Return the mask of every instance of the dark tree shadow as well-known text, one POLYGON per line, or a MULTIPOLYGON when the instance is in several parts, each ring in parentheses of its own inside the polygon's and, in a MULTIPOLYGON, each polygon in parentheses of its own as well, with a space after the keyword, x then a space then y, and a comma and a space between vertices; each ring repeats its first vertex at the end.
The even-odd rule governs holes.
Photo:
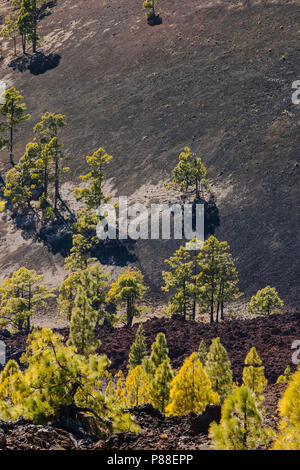
POLYGON ((34 75, 39 75, 57 67, 59 64, 61 56, 57 54, 52 54, 46 55, 42 52, 38 52, 33 55, 27 54, 16 58, 11 61, 8 66, 12 68, 15 72, 17 70, 21 72, 28 70, 34 75))
POLYGON ((60 253, 63 257, 67 257, 70 253, 70 249, 72 248, 72 237, 73 233, 70 226, 64 224, 61 219, 58 219, 44 224, 37 234, 37 238, 44 243, 44 244, 52 254, 60 253))
POLYGON ((101 264, 111 264, 119 266, 126 266, 128 262, 133 262, 137 261, 137 257, 133 251, 136 241, 129 239, 125 240, 113 239, 107 239, 105 240, 100 240, 99 244, 94 249, 91 254, 98 259, 101 264))
POLYGON ((159 14, 158 15, 154 15, 154 16, 147 19, 147 21, 148 25, 153 26, 159 25, 163 23, 162 19, 159 14))
POLYGON ((49 11, 57 5, 57 0, 54 0, 43 3, 43 4, 38 11, 38 19, 41 20, 46 17, 50 15, 53 12, 49 11))
POLYGON ((215 233, 216 229, 220 224, 220 220, 219 211, 215 201, 215 196, 211 195, 208 201, 204 201, 204 228, 205 238, 215 233))

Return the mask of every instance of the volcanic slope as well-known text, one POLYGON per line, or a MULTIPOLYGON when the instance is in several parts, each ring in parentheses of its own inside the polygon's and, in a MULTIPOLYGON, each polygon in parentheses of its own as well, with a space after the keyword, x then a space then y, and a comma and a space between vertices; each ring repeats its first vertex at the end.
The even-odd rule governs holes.
MULTIPOLYGON (((177 195, 162 191, 162 183, 168 180, 181 150, 187 144, 204 159, 216 199, 214 222, 216 236, 230 243, 234 256, 238 257, 241 286, 247 297, 268 284, 275 286, 288 307, 296 307, 298 300, 297 280, 300 274, 297 259, 299 251, 299 135, 300 107, 292 104, 292 82, 299 78, 299 0, 228 1, 189 0, 158 1, 158 10, 163 24, 152 27, 147 25, 140 0, 65 0, 52 3, 47 15, 38 23, 42 42, 39 48, 49 58, 47 67, 21 71, 10 66, 13 59, 10 41, 1 39, 4 59, 0 64, 0 77, 21 91, 33 118, 20 129, 16 138, 16 155, 22 156, 26 144, 32 137, 31 129, 45 111, 67 114, 68 125, 64 139, 66 153, 70 156, 70 172, 66 177, 62 193, 66 199, 86 168, 84 156, 103 146, 114 158, 108 169, 109 184, 114 195, 128 195, 138 202, 176 201, 177 195)), ((38 258, 40 268, 54 285, 63 279, 63 257, 59 254, 54 255, 16 229, 6 213, 0 223, 2 279, 24 263, 29 267, 35 267, 38 258)), ((176 242, 140 241, 134 245, 134 254, 146 277, 146 282, 159 291, 164 260, 177 246, 176 242)), ((8 154, 1 152, 2 175, 9 169, 8 154)), ((1 22, 7 8, 7 2, 0 1, 1 22)))

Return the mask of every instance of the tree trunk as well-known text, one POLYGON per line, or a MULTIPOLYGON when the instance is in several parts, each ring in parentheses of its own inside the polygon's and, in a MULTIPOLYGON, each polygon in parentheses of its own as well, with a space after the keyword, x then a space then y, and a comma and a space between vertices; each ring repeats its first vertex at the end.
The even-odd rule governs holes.
POLYGON ((48 195, 48 170, 47 165, 45 165, 44 172, 44 195, 46 199, 48 195))
POLYGON ((219 319, 219 311, 220 307, 220 303, 219 300, 217 304, 216 317, 216 323, 218 323, 219 319))
POLYGON ((11 126, 10 129, 10 141, 9 145, 10 157, 10 162, 12 166, 14 166, 13 155, 13 126, 11 126))
POLYGON ((224 320, 224 303, 222 299, 221 304, 221 320, 224 320))
POLYGON ((211 324, 214 323, 214 288, 212 285, 211 299, 210 304, 211 302, 210 311, 210 322, 211 324))
POLYGON ((14 55, 16 56, 17 55, 16 48, 16 37, 14 34, 13 38, 14 50, 14 55))
POLYGON ((22 34, 22 47, 23 53, 25 56, 26 52, 26 35, 24 34, 22 34))
MULTIPOLYGON (((29 283, 28 302, 28 311, 30 312, 31 310, 31 301, 32 295, 31 286, 29 283)), ((31 332, 30 331, 30 314, 29 314, 27 318, 27 333, 31 332)))
POLYGON ((54 206, 56 211, 57 207, 57 203, 59 196, 59 178, 58 165, 58 161, 56 156, 55 163, 55 199, 54 206))
POLYGON ((186 319, 186 288, 185 290, 186 285, 186 281, 184 279, 183 292, 183 300, 184 304, 183 305, 183 309, 184 319, 186 319))

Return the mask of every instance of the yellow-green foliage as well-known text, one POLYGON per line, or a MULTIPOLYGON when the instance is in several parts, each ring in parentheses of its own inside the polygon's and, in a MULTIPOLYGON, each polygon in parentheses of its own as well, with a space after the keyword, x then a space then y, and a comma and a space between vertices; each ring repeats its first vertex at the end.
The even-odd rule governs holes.
POLYGON ((300 450, 300 367, 298 367, 297 371, 291 376, 288 387, 284 393, 279 403, 279 413, 280 417, 279 430, 279 434, 273 446, 274 450, 300 450))
POLYGON ((283 375, 280 375, 277 380, 276 383, 287 383, 289 381, 291 374, 291 370, 290 365, 288 365, 285 370, 283 375))
POLYGON ((232 388, 232 377, 231 364, 228 357, 227 352, 223 345, 220 343, 220 338, 213 339, 209 349, 206 359, 205 365, 205 369, 211 382, 213 391, 217 392, 220 397, 222 403, 227 395, 231 392, 232 388))
POLYGON ((214 448, 220 450, 243 450, 254 449, 262 445, 267 446, 273 435, 271 428, 264 428, 261 414, 258 407, 253 393, 244 385, 243 385, 226 398, 222 408, 222 414, 220 424, 212 423, 210 427, 209 434, 214 448))
POLYGON ((199 198, 202 189, 209 189, 209 187, 206 178, 206 168, 202 162, 201 158, 192 153, 189 147, 185 147, 183 151, 179 154, 179 162, 173 170, 173 178, 170 183, 168 183, 165 185, 168 190, 174 188, 184 192, 190 191, 190 188, 195 189, 195 197, 199 198))
POLYGON ((193 309, 194 285, 191 281, 192 273, 192 263, 191 251, 186 249, 186 247, 182 246, 169 258, 164 261, 170 266, 170 271, 162 271, 162 275, 165 284, 162 288, 163 291, 168 292, 172 292, 172 296, 167 307, 163 309, 168 315, 181 314, 186 318, 187 316, 192 314, 193 309))
POLYGON ((130 349, 129 357, 128 368, 131 369, 135 368, 137 365, 141 365, 143 361, 143 360, 147 355, 147 347, 145 337, 145 333, 142 324, 140 324, 138 328, 136 333, 135 340, 130 349))
POLYGON ((208 404, 216 404, 219 400, 218 394, 212 391, 211 383, 196 353, 192 353, 190 357, 185 360, 183 365, 171 383, 170 399, 170 403, 166 408, 166 414, 182 416, 192 411, 200 415, 205 409, 208 404))
POLYGON ((22 267, 14 272, 11 277, 5 280, 0 286, 0 325, 9 326, 13 331, 30 330, 30 318, 39 310, 46 306, 46 300, 55 296, 52 289, 42 283, 45 275, 38 275, 35 270, 29 270, 24 267, 22 267))
POLYGON ((143 369, 140 365, 129 371, 126 381, 127 406, 131 407, 144 404, 151 403, 150 386, 147 374, 146 374, 143 369))
POLYGON ((155 8, 157 1, 158 0, 145 0, 143 3, 143 7, 146 11, 146 14, 147 18, 153 17, 155 14, 155 8))
POLYGON ((135 304, 137 300, 143 298, 144 294, 147 289, 143 282, 144 279, 142 273, 136 268, 128 268, 120 274, 116 282, 112 283, 111 287, 108 293, 108 301, 111 301, 118 306, 124 306, 126 309, 125 315, 122 317, 127 324, 131 325, 134 317, 140 315, 140 309, 135 304))
POLYGON ((249 302, 246 307, 247 311, 253 315, 261 315, 266 316, 272 314, 279 313, 282 308, 284 304, 282 300, 279 297, 278 293, 275 288, 269 287, 271 286, 267 286, 260 290, 253 296, 249 302))
POLYGON ((153 406, 159 409, 159 411, 163 413, 170 400, 171 381, 173 377, 173 373, 168 360, 166 359, 156 368, 154 376, 150 384, 150 389, 152 401, 153 406))
POLYGON ((101 203, 108 202, 109 198, 105 197, 103 191, 103 184, 105 177, 104 167, 112 158, 112 156, 108 155, 103 148, 99 148, 92 156, 87 156, 86 161, 90 169, 88 173, 84 175, 80 175, 81 180, 88 183, 90 185, 88 187, 80 188, 75 188, 74 193, 75 197, 80 201, 84 202, 88 210, 95 209, 99 207, 101 203))
POLYGON ((106 394, 110 397, 112 401, 116 403, 120 406, 125 407, 127 406, 127 398, 126 381, 125 379, 122 371, 118 371, 114 376, 113 379, 110 375, 110 379, 106 388, 106 394))
POLYGON ((36 422, 44 421, 53 416, 58 416, 62 406, 72 406, 79 412, 83 411, 89 414, 99 428, 114 431, 129 429, 136 429, 130 415, 122 413, 120 405, 112 401, 103 391, 107 375, 106 368, 109 364, 107 356, 91 355, 87 358, 81 355, 76 354, 73 347, 64 345, 62 337, 58 333, 53 333, 48 329, 36 330, 29 336, 27 350, 20 360, 28 367, 21 373, 16 364, 10 361, 0 375, 0 418, 14 420, 20 416, 36 422))
POLYGON ((105 312, 103 310, 103 305, 105 301, 108 281, 109 276, 104 271, 101 265, 96 263, 88 266, 87 269, 71 272, 61 285, 58 300, 57 298, 60 313, 65 319, 70 320, 76 296, 83 288, 92 306, 98 312, 99 320, 105 316, 105 312))
POLYGON ((246 357, 245 362, 245 366, 243 370, 243 381, 244 385, 248 387, 254 394, 257 401, 261 403, 263 400, 263 392, 267 385, 267 380, 264 375, 264 367, 262 366, 262 362, 257 352, 255 347, 252 347, 246 357))

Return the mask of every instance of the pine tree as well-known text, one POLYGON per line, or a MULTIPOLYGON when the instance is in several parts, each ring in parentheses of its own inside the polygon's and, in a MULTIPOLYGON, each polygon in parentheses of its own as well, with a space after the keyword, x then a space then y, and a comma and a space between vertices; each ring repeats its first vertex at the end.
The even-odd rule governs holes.
POLYGON ((79 292, 83 289, 93 309, 97 311, 99 321, 100 320, 106 318, 107 314, 104 310, 104 305, 106 298, 108 287, 108 283, 109 275, 105 273, 101 265, 97 263, 88 266, 86 269, 73 272, 71 272, 61 285, 58 300, 57 298, 60 314, 69 321, 71 318, 71 314, 74 307, 75 299, 79 292))
POLYGON ((19 367, 17 363, 13 360, 9 360, 0 374, 0 417, 5 420, 10 421, 15 419, 19 416, 20 410, 22 405, 20 395, 20 391, 23 385, 23 378, 19 367))
POLYGON ((16 56, 17 54, 16 43, 16 39, 18 30, 17 19, 17 11, 11 5, 11 10, 9 14, 5 19, 5 26, 1 29, 0 33, 0 37, 8 37, 12 38, 13 42, 14 55, 16 56))
POLYGON ((74 193, 76 198, 80 201, 84 202, 88 210, 94 210, 98 209, 101 204, 108 202, 110 198, 105 196, 103 192, 103 184, 105 177, 104 167, 112 158, 112 156, 109 156, 103 148, 99 148, 92 156, 87 156, 86 159, 87 163, 90 168, 89 173, 80 176, 81 180, 89 183, 89 187, 79 188, 75 188, 74 193))
POLYGON ((200 361, 203 367, 205 367, 205 365, 207 354, 207 350, 206 345, 204 340, 201 340, 199 345, 198 352, 197 354, 200 361))
POLYGON ((150 392, 153 406, 157 408, 162 413, 164 413, 166 406, 169 404, 170 398, 171 381, 173 377, 173 373, 170 365, 169 360, 165 359, 159 365, 156 369, 154 376, 150 384, 150 392))
POLYGON ((23 211, 27 209, 31 209, 31 203, 33 191, 38 188, 42 180, 42 176, 37 165, 37 161, 39 161, 41 153, 41 146, 35 142, 29 142, 26 146, 25 154, 22 156, 18 164, 7 173, 6 178, 6 183, 3 195, 9 199, 15 211, 23 211))
POLYGON ((151 19, 151 18, 155 17, 155 8, 157 1, 158 0, 145 0, 143 3, 143 7, 146 11, 146 15, 147 19, 151 19))
POLYGON ((94 264, 98 259, 91 257, 91 251, 97 242, 97 237, 94 235, 84 235, 80 233, 75 233, 72 237, 72 247, 70 251, 70 255, 65 259, 65 264, 64 266, 65 270, 70 270, 71 272, 75 272, 81 269, 87 269, 90 264, 94 264))
POLYGON ((19 211, 23 212, 24 210, 29 208, 32 195, 32 191, 31 186, 28 182, 24 173, 22 166, 18 164, 7 173, 6 178, 6 183, 4 191, 4 196, 9 199, 14 211, 18 212, 19 211))
POLYGON ((262 366, 262 362, 257 352, 255 347, 252 347, 246 357, 244 362, 245 366, 243 370, 243 381, 244 385, 248 387, 253 393, 258 404, 261 404, 263 400, 263 394, 265 389, 267 385, 267 380, 264 375, 264 367, 262 366))
POLYGON ((209 188, 206 178, 206 168, 202 162, 201 158, 192 153, 189 147, 185 147, 183 152, 180 153, 179 158, 179 162, 173 170, 173 178, 170 183, 165 185, 168 190, 174 188, 187 193, 188 193, 191 187, 195 195, 195 200, 199 199, 201 194, 202 190, 209 188))
POLYGON ((123 407, 123 408, 127 406, 127 398, 126 381, 124 377, 123 373, 120 369, 115 375, 112 379, 111 377, 106 388, 106 395, 110 397, 111 400, 119 406, 123 407))
POLYGON ((28 39, 32 44, 32 50, 35 54, 37 44, 40 38, 37 32, 38 14, 38 6, 43 4, 43 0, 22 0, 20 3, 20 7, 18 11, 18 15, 17 22, 19 32, 22 38, 22 46, 23 54, 26 54, 26 45, 28 39))
POLYGON ((0 114, 4 117, 5 121, 2 125, 2 131, 8 131, 8 137, 7 141, 9 145, 10 161, 13 166, 14 164, 13 157, 13 153, 14 133, 17 127, 22 123, 30 118, 30 114, 25 114, 26 106, 25 104, 20 102, 23 98, 22 96, 16 88, 12 87, 5 91, 4 96, 4 103, 0 104, 0 114))
POLYGON ((218 393, 213 392, 209 378, 202 366, 200 361, 197 357, 197 353, 193 353, 190 357, 185 360, 183 365, 171 383, 170 402, 166 409, 166 415, 182 416, 192 411, 200 415, 205 409, 208 404, 216 404, 219 400, 218 393))
POLYGON ((95 339, 95 329, 98 319, 98 314, 92 307, 91 302, 82 288, 78 293, 75 299, 72 311, 70 325, 70 331, 69 344, 73 346, 78 354, 83 355, 87 357, 95 352, 100 345, 100 341, 95 339))
POLYGON ((74 352, 74 347, 64 345, 63 337, 46 328, 39 330, 34 330, 29 337, 26 351, 20 361, 27 366, 23 372, 18 371, 10 377, 9 386, 5 386, 5 381, 7 377, 7 371, 0 374, 0 418, 11 415, 14 420, 20 416, 35 422, 47 422, 50 417, 60 418, 62 412, 68 407, 80 414, 88 414, 100 431, 114 432, 137 429, 129 413, 123 413, 120 406, 114 402, 104 393, 107 374, 106 368, 110 364, 106 356, 91 355, 87 358, 74 352))
POLYGON ((222 404, 226 397, 231 391, 233 386, 232 379, 231 363, 230 362, 226 350, 220 341, 220 338, 213 339, 208 352, 205 364, 205 370, 211 382, 212 388, 214 392, 217 392, 220 397, 222 404))
POLYGON ((230 248, 227 242, 220 242, 215 236, 210 236, 204 243, 197 257, 197 261, 200 268, 200 272, 196 277, 197 293, 200 309, 204 314, 209 308, 210 316, 210 322, 219 321, 219 314, 222 320, 224 317, 224 307, 225 301, 233 300, 237 298, 241 295, 237 286, 238 282, 238 277, 233 258, 229 251, 230 248))
POLYGON ((260 290, 252 297, 250 301, 247 305, 246 308, 248 312, 255 316, 260 315, 267 316, 271 314, 279 313, 282 308, 284 304, 282 300, 280 299, 276 289, 269 286, 264 287, 266 288, 260 290))
POLYGON ((263 425, 262 417, 256 403, 255 398, 251 391, 244 385, 243 385, 232 394, 227 397, 222 407, 222 414, 220 424, 212 423, 210 427, 209 434, 215 449, 220 450, 246 450, 255 449, 262 445, 267 446, 274 434, 270 428, 264 428, 263 425))
POLYGON ((145 372, 140 365, 139 365, 129 371, 126 381, 127 401, 127 406, 132 407, 145 404, 151 402, 151 398, 149 390, 150 386, 147 374, 145 372))
POLYGON ((276 383, 285 383, 289 382, 291 375, 291 369, 290 365, 287 365, 286 369, 284 371, 283 375, 280 375, 277 380, 276 383))
POLYGON ((130 349, 128 366, 129 370, 133 369, 137 366, 142 364, 143 360, 147 355, 147 347, 145 337, 145 333, 142 324, 140 324, 138 328, 136 333, 135 340, 130 349))
POLYGON ((14 331, 23 331, 30 332, 30 317, 46 306, 46 300, 55 297, 52 289, 42 283, 45 275, 38 275, 35 270, 29 270, 24 267, 22 267, 13 273, 11 277, 5 280, 0 286, 0 321, 2 325, 11 327, 14 331))
POLYGON ((140 310, 136 305, 136 301, 143 298, 144 295, 147 288, 143 285, 143 276, 141 272, 136 268, 128 268, 120 274, 116 282, 112 283, 110 290, 108 293, 108 301, 111 301, 117 305, 122 307, 124 305, 126 309, 125 316, 125 322, 128 326, 132 325, 133 318, 139 316, 140 310))
POLYGON ((167 309, 167 313, 172 314, 181 314, 186 318, 192 315, 193 309, 193 300, 194 286, 191 281, 192 275, 192 263, 191 254, 189 250, 182 246, 168 259, 164 261, 170 266, 171 270, 162 272, 162 276, 165 284, 161 289, 167 292, 172 292, 172 296, 167 309))
POLYGON ((51 167, 53 167, 53 178, 55 187, 54 198, 54 207, 56 210, 58 200, 60 196, 59 193, 59 181, 61 173, 68 171, 69 167, 62 167, 61 165, 66 159, 66 158, 62 151, 62 144, 59 143, 58 138, 59 134, 66 125, 66 116, 61 114, 57 114, 46 112, 42 117, 40 122, 34 126, 34 133, 36 134, 38 141, 44 146, 43 153, 47 172, 45 175, 45 180, 44 184, 45 188, 44 194, 47 199, 47 184, 51 167))
POLYGON ((300 450, 300 366, 297 370, 291 377, 288 386, 279 402, 279 414, 280 418, 279 427, 279 433, 277 436, 272 448, 274 450, 300 450))
POLYGON ((168 350, 166 338, 164 333, 161 332, 157 334, 155 342, 152 344, 151 349, 150 361, 151 365, 151 369, 153 370, 153 374, 154 374, 156 369, 158 368, 160 364, 166 360, 169 361, 168 352, 168 350))

